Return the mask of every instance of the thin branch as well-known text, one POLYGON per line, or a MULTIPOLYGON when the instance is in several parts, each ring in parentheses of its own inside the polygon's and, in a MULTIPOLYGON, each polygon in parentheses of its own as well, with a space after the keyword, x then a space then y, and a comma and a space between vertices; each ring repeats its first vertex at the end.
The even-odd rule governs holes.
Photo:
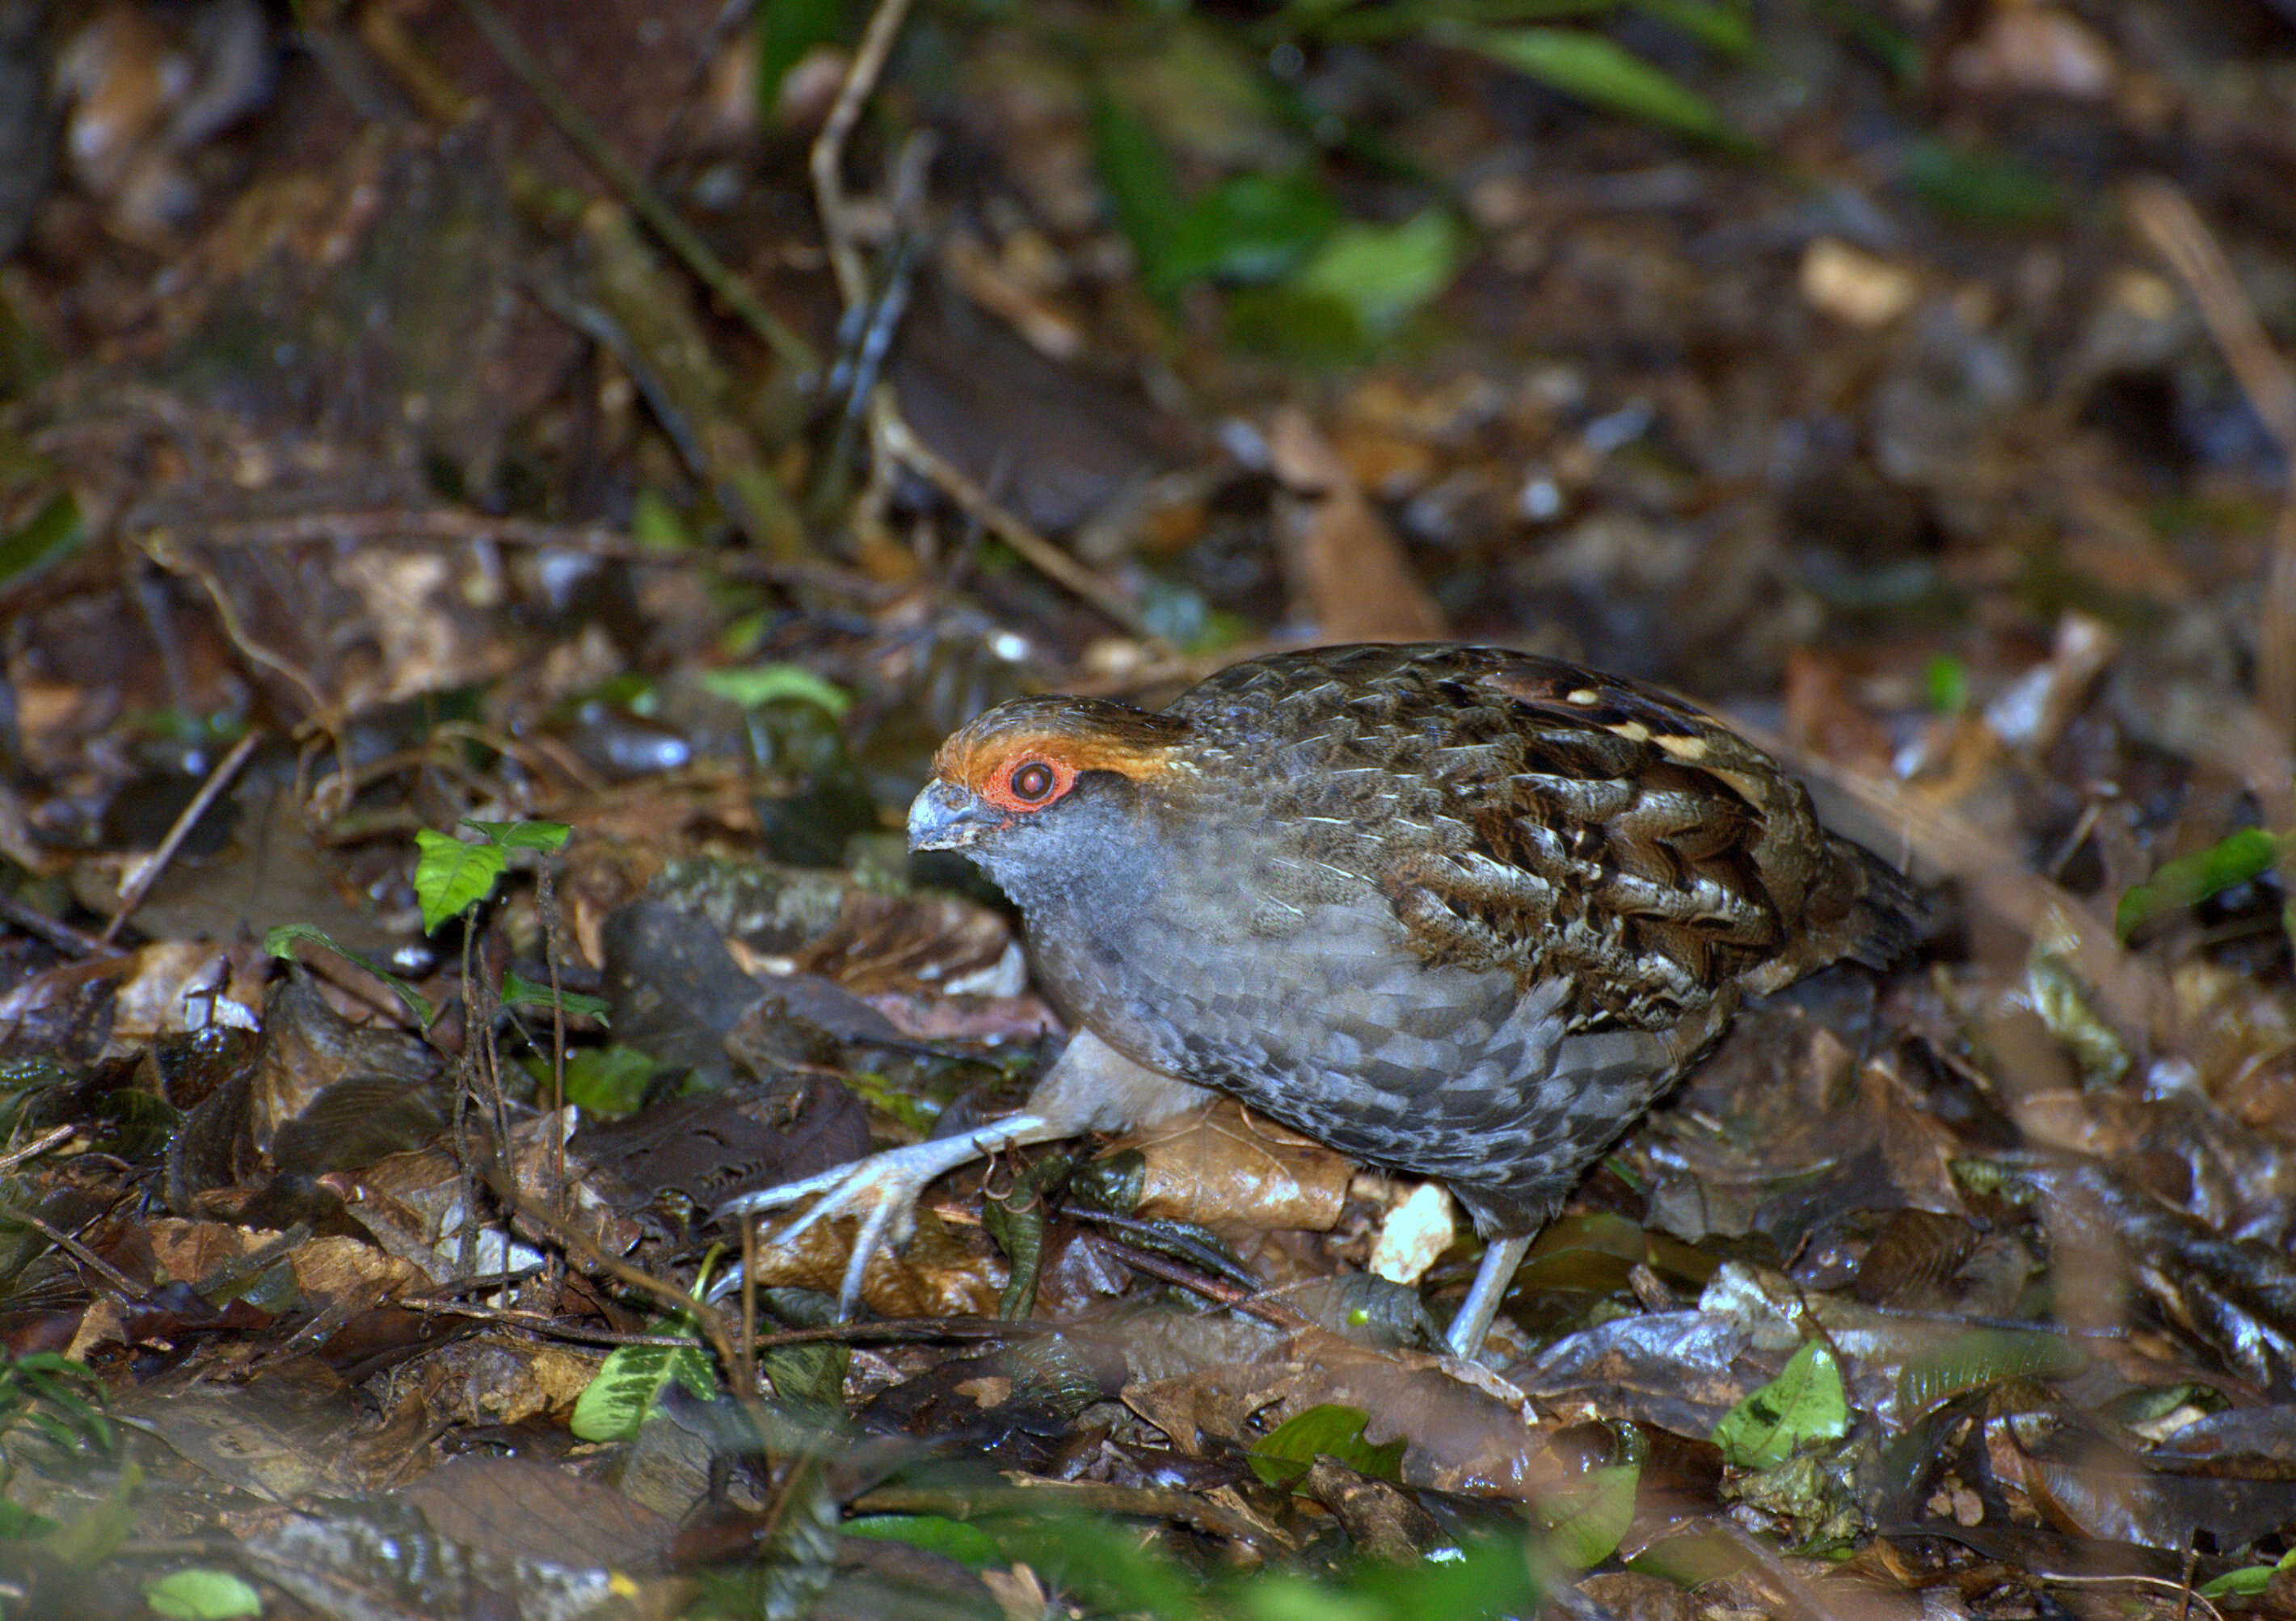
POLYGON ((152 856, 138 868, 122 894, 121 903, 99 937, 101 945, 110 946, 170 863, 187 837, 242 768, 261 739, 261 732, 251 730, 243 735, 209 775, 171 826, 152 856))
POLYGON ((842 304, 849 314, 868 302, 868 278, 857 245, 841 175, 844 148, 867 100, 876 86, 909 10, 911 0, 882 0, 868 23, 859 47, 808 158, 828 255, 838 282, 842 304))
POLYGON ((820 359, 809 342, 769 311, 749 285, 728 266, 646 179, 615 151, 603 134, 554 82, 488 0, 460 0, 463 9, 505 65, 536 99, 562 135, 696 277, 704 282, 787 366, 808 377, 818 373, 820 359))
POLYGON ((70 956, 111 955, 116 949, 102 940, 75 929, 12 897, 0 893, 0 920, 41 939, 70 956))
MULTIPOLYGON (((2131 187, 2128 207, 2137 227, 2181 278, 2250 404, 2278 445, 2292 482, 2296 482, 2296 376, 2274 346, 2212 233, 2180 191, 2164 179, 2146 178, 2131 187)), ((2296 738, 2296 495, 2289 497, 2279 514, 2259 615, 2259 702, 2284 742, 2296 738)))
POLYGON ((1133 634, 1144 640, 1156 640, 1136 610, 1113 585, 1084 566, 998 503, 968 477, 920 439, 896 410, 888 410, 880 426, 880 441, 890 454, 931 483, 960 510, 1019 553, 1025 561, 1133 634))

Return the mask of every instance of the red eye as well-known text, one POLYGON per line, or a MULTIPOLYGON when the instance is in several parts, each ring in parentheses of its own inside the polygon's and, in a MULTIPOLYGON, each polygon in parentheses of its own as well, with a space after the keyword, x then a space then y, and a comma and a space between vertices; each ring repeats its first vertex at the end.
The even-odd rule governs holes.
POLYGON ((1008 788, 1015 799, 1028 803, 1040 802, 1052 794, 1056 780, 1054 770, 1042 761, 1029 761, 1014 769, 1008 779, 1008 788))

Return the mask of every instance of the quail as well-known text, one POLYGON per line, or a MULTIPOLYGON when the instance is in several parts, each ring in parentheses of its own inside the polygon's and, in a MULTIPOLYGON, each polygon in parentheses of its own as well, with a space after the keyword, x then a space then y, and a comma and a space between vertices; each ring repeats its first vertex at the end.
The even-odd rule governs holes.
POLYGON ((1374 644, 1278 653, 1221 670, 1158 713, 1078 696, 1023 698, 987 711, 946 741, 907 819, 913 848, 961 851, 985 870, 1024 913, 1040 981, 1070 1022, 1074 1037, 1017 1115, 733 1202, 727 1212, 774 1208, 822 1193, 800 1225, 838 1213, 863 1222, 843 1289, 849 1307, 874 1249, 906 1234, 918 1193, 943 1171, 1007 1147, 1145 1124, 1226 1093, 1344 1154, 1447 1186, 1488 1240, 1480 1270, 1447 1337, 1456 1355, 1474 1355, 1529 1240, 1588 1166, 1716 1044, 1745 996, 1773 992, 1841 959, 1886 966, 1911 942, 1911 887, 1888 863, 1820 826, 1807 791, 1761 749, 1689 704, 1645 686, 1550 659, 1487 646, 1374 644))

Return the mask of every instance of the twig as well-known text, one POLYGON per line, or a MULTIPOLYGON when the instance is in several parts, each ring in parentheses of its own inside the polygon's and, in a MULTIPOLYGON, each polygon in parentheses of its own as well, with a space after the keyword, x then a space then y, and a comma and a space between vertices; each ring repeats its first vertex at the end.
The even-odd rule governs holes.
POLYGON ((555 84, 488 0, 460 0, 463 9, 499 57, 535 98, 562 135, 696 277, 706 284, 786 365, 808 377, 818 373, 819 359, 809 342, 766 308, 752 290, 720 258, 647 180, 619 154, 594 124, 555 84))
POLYGON ((70 956, 110 954, 114 949, 102 940, 72 928, 18 900, 0 893, 0 919, 40 938, 70 956))
POLYGON ((1795 747, 1742 716, 1727 716, 1733 726, 1808 779, 1833 785, 1851 797, 1883 826, 1898 833, 1910 853, 1966 886, 1972 901, 2029 938, 2049 929, 2058 932, 2084 981, 2095 989, 2103 1016, 2123 1033, 2151 1040, 2164 1026, 2175 1004, 2165 978, 2152 964, 2125 949, 2091 905, 2023 867, 1997 840, 1956 813, 1929 803, 1900 784, 1795 747))
POLYGON ((1151 1252, 1099 1233, 1086 1235, 1095 1248, 1128 1267, 1188 1291, 1218 1306, 1259 1320, 1279 1329, 1295 1333, 1318 1325, 1294 1306, 1222 1278, 1210 1277, 1151 1252))
MULTIPOLYGON (((2178 189, 2161 178, 2146 178, 2131 187, 2128 208, 2137 227, 2181 278, 2248 400, 2280 448, 2286 468, 2296 478, 2296 377, 2274 346, 2213 234, 2178 189)), ((2259 702, 2284 742, 2296 738, 2296 495, 2281 508, 2259 615, 2259 702)))
MULTIPOLYGON (((1007 512, 964 474, 922 442, 906 422, 888 389, 880 388, 871 395, 873 435, 880 454, 890 455, 927 479, 964 512, 1007 544, 1034 568, 1136 636, 1150 637, 1138 614, 1122 594, 1007 512)), ((874 91, 912 0, 879 0, 833 106, 810 152, 810 164, 827 254, 837 280, 845 313, 849 318, 870 301, 869 278, 858 248, 841 172, 845 147, 869 95, 874 91)))
POLYGON ((5 1173, 31 1158, 36 1158, 75 1135, 78 1128, 76 1125, 68 1123, 54 1127, 32 1141, 0 1156, 0 1173, 5 1173))
POLYGON ((857 310, 868 301, 868 279, 854 239, 851 215, 843 187, 841 168, 845 145, 867 99, 873 91, 908 12, 911 0, 880 0, 828 117, 810 150, 809 161, 827 251, 847 312, 857 310))
POLYGON ((1156 640, 1136 609, 1115 586, 1076 561, 992 499, 965 474, 921 441, 897 412, 888 412, 880 428, 880 441, 889 452, 925 479, 967 515, 1016 552, 1033 567, 1133 634, 1144 640, 1156 640))
POLYGON ((99 937, 101 945, 113 945, 117 936, 170 863, 187 837, 251 755, 263 733, 252 729, 242 736, 201 785, 198 792, 175 821, 152 855, 138 868, 122 894, 120 904, 99 937))
MULTIPOLYGON (((847 594, 882 605, 898 591, 857 573, 818 561, 779 561, 743 551, 657 548, 632 540, 627 534, 597 526, 555 524, 516 518, 497 518, 455 508, 383 508, 359 510, 326 509, 275 517, 241 519, 197 517, 201 540, 207 545, 275 545, 315 542, 382 544, 455 541, 574 551, 608 561, 660 568, 708 567, 730 577, 805 585, 847 594)), ((130 512, 122 524, 131 535, 193 520, 146 510, 130 512)))
POLYGON ((93 1251, 78 1238, 55 1227, 31 1209, 0 1199, 0 1216, 31 1227, 105 1281, 120 1298, 132 1301, 143 1298, 147 1291, 93 1251))

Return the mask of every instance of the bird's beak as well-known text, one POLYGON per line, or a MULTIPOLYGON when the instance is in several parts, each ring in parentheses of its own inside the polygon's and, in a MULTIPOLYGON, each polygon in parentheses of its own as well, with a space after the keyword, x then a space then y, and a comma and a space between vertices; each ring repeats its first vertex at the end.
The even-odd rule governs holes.
POLYGON ((988 832, 1003 824, 1009 818, 961 786, 936 778, 924 786, 911 806, 907 822, 908 841, 913 851, 956 850, 969 847, 988 832))

